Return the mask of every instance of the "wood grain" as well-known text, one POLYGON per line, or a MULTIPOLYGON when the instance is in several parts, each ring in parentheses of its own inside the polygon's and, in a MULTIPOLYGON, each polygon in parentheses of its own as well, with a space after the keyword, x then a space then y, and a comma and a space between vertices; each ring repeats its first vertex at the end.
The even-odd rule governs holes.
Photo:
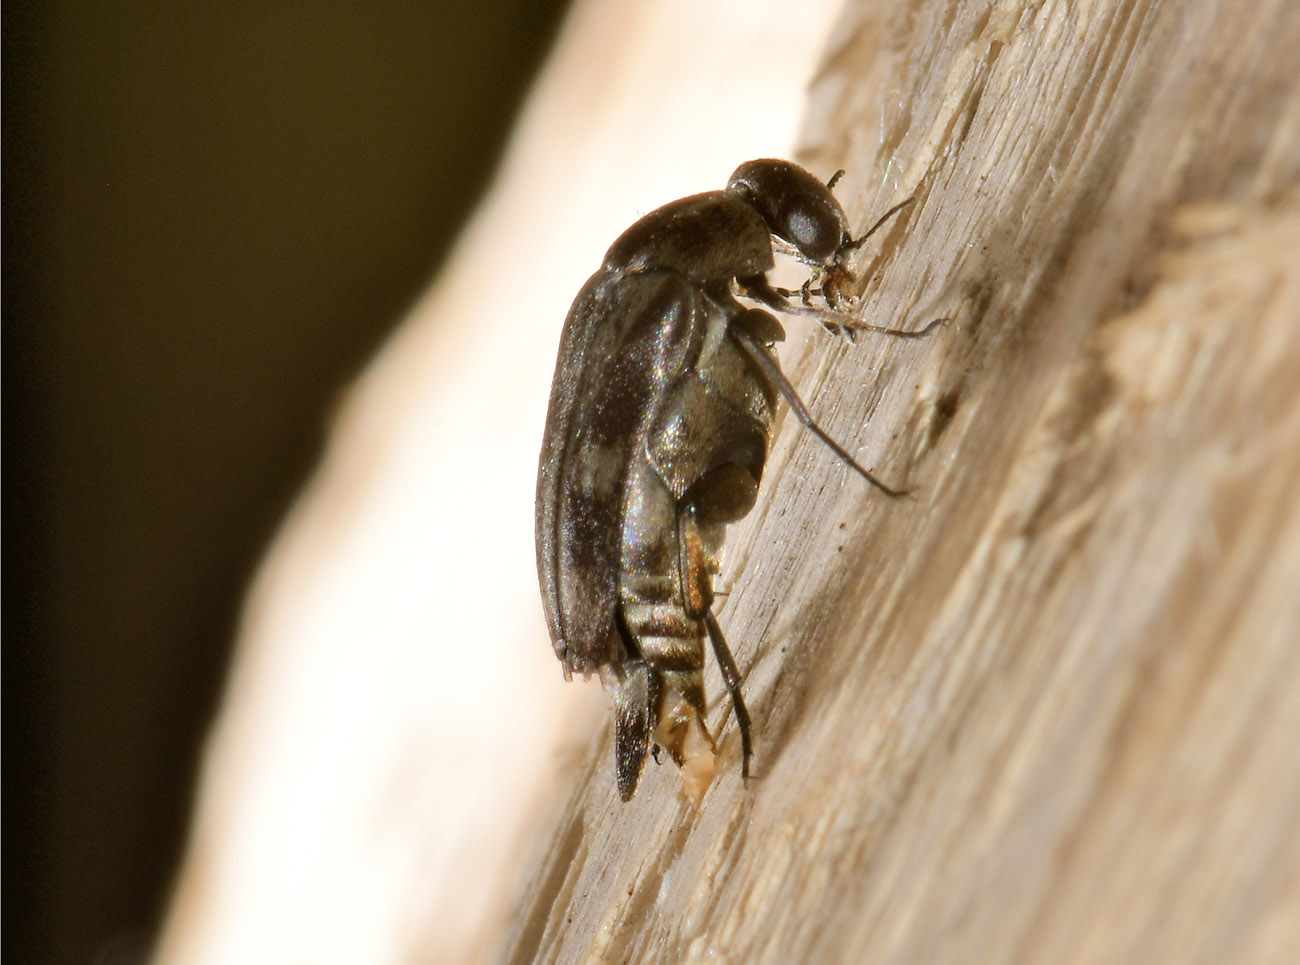
POLYGON ((815 169, 848 169, 838 190, 858 225, 912 193, 918 200, 863 256, 863 317, 890 324, 950 316, 950 325, 924 342, 842 341, 811 332, 790 347, 786 369, 829 430, 888 479, 909 479, 917 494, 895 503, 868 489, 787 419, 756 512, 731 531, 720 620, 738 657, 756 730, 755 778, 741 785, 738 739, 715 673, 711 725, 723 733, 718 775, 698 814, 682 799, 673 767, 650 768, 633 803, 616 800, 608 735, 595 741, 521 869, 504 961, 1284 962, 1300 957, 1300 150, 1300 9, 1291 0, 1095 3, 873 1, 849 4, 810 96, 803 159, 815 169))

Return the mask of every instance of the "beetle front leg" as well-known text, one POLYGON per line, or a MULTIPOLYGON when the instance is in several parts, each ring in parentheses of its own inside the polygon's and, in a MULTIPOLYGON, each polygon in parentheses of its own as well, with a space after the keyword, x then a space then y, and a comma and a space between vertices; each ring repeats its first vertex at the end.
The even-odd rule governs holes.
MULTIPOLYGON (((851 315, 829 308, 824 308, 810 304, 792 302, 782 295, 783 290, 772 287, 762 275, 755 278, 738 280, 737 284, 743 294, 777 311, 788 314, 812 317, 832 333, 842 332, 850 337, 857 332, 868 332, 901 338, 914 339, 926 337, 938 327, 947 324, 948 318, 935 319, 919 330, 898 329, 866 323, 851 315)), ((793 290, 788 293, 793 296, 793 290)))
POLYGON ((776 287, 772 289, 787 300, 799 294, 801 304, 813 308, 812 296, 825 297, 822 288, 812 288, 812 278, 806 280, 798 290, 776 287))
POLYGON ((737 285, 743 294, 777 311, 786 312, 793 312, 796 305, 789 300, 796 293, 792 290, 774 288, 768 281, 765 275, 759 275, 748 278, 737 278, 737 285))

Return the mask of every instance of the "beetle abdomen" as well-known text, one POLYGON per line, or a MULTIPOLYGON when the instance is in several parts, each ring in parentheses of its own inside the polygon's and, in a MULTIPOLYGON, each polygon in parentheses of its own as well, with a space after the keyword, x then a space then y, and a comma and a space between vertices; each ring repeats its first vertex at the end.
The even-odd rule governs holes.
POLYGON ((634 792, 651 743, 664 747, 683 771, 687 792, 700 799, 712 778, 714 746, 705 723, 705 696, 703 679, 705 624, 696 607, 701 600, 706 608, 712 599, 712 577, 716 569, 720 540, 709 540, 695 557, 684 562, 677 501, 648 459, 641 457, 630 474, 624 500, 623 553, 619 576, 620 624, 633 657, 634 675, 645 674, 651 687, 614 686, 619 793, 626 801, 634 792))
POLYGON ((650 742, 665 748, 682 769, 688 793, 698 799, 712 778, 714 747, 705 722, 706 702, 703 681, 705 617, 713 601, 713 579, 718 570, 726 523, 742 518, 752 508, 766 457, 772 422, 772 398, 754 379, 746 360, 727 336, 727 314, 706 302, 703 345, 697 361, 669 383, 638 436, 624 481, 618 592, 622 631, 636 667, 636 686, 614 685, 620 792, 625 798, 633 794, 650 742), (642 709, 631 706, 639 700, 649 704, 642 709), (643 673, 649 686, 639 683, 643 673))

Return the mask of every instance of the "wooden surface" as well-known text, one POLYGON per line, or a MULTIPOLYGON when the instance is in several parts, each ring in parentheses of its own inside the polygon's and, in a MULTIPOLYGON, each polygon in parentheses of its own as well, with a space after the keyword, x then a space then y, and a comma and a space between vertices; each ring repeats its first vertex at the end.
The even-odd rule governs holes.
POLYGON ((718 775, 698 814, 683 800, 674 767, 649 768, 633 803, 616 800, 608 728, 599 729, 520 866, 502 958, 511 962, 1279 962, 1300 960, 1300 36, 1300 9, 1291 0, 995 4, 863 0, 846 11, 810 96, 803 160, 816 169, 849 169, 838 190, 858 226, 910 193, 918 202, 866 252, 865 318, 891 324, 950 315, 954 323, 924 343, 796 335, 785 361, 814 413, 869 466, 918 487, 914 498, 892 503, 861 484, 789 419, 782 428, 757 510, 730 535, 720 617, 742 671, 757 742, 753 780, 740 783, 738 738, 715 671, 710 725, 723 730, 718 775))

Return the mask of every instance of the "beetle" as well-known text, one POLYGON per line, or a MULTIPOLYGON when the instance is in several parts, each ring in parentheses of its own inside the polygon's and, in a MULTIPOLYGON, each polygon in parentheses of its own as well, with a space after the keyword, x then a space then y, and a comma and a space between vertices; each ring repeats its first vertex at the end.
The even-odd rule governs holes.
POLYGON ((782 396, 798 419, 872 486, 890 497, 903 495, 865 470, 816 423, 780 369, 774 347, 785 333, 768 309, 820 316, 828 328, 876 331, 909 338, 927 334, 937 322, 915 332, 869 326, 833 310, 848 297, 850 254, 906 202, 892 209, 858 240, 850 236, 846 214, 831 191, 840 174, 826 183, 790 161, 763 158, 739 165, 725 188, 680 199, 645 215, 617 238, 570 308, 561 337, 539 465, 536 504, 536 551, 546 622, 565 676, 597 674, 613 700, 617 789, 624 802, 633 797, 649 751, 664 748, 682 770, 685 792, 698 803, 712 780, 715 745, 705 723, 704 638, 710 641, 733 705, 742 742, 742 776, 748 779, 752 732, 735 661, 711 608, 726 525, 747 516, 755 502, 771 438, 776 397, 782 396), (766 275, 775 265, 774 244, 798 258, 816 273, 799 293, 771 287, 766 275))

